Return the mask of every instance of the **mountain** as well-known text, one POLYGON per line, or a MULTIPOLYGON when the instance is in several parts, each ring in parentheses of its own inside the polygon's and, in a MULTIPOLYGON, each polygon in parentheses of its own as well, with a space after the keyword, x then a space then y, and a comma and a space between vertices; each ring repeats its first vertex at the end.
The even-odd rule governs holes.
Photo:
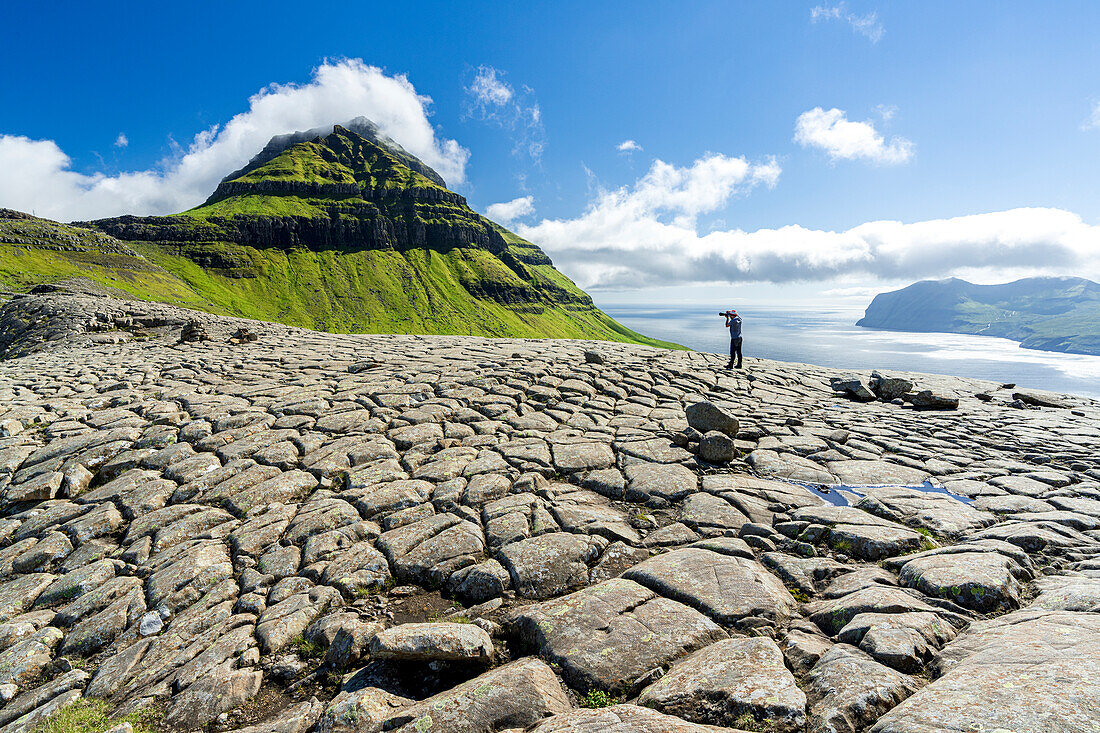
MULTIPOLYGON (((409 153, 395 141, 382 133, 374 122, 367 118, 360 116, 344 124, 344 128, 353 133, 384 149, 403 164, 442 187, 446 188, 446 182, 437 172, 409 153)), ((293 145, 326 136, 335 129, 330 125, 309 130, 274 136, 263 149, 252 158, 246 166, 226 176, 222 181, 227 181, 242 177, 274 158, 293 145)))
POLYGON ((21 292, 37 285, 78 278, 94 281, 141 299, 154 300, 220 312, 196 293, 186 282, 167 270, 154 264, 128 244, 98 231, 51 221, 8 209, 0 209, 0 286, 21 292))
POLYGON ((1048 278, 1023 279, 999 285, 978 285, 959 279, 918 282, 900 290, 876 295, 857 325, 870 328, 918 332, 944 332, 994 336, 1020 341, 1023 348, 1073 353, 1100 355, 1100 284, 1081 278, 1048 278))
POLYGON ((343 126, 276 137, 242 169, 227 176, 203 205, 177 215, 149 217, 126 216, 67 225, 10 212, 0 219, 0 285, 18 289, 71 276, 85 277, 145 299, 168 302, 218 313, 280 322, 327 331, 460 334, 512 337, 585 338, 665 345, 623 327, 594 306, 592 299, 560 272, 540 249, 472 210, 462 196, 447 189, 441 177, 361 118, 343 126))

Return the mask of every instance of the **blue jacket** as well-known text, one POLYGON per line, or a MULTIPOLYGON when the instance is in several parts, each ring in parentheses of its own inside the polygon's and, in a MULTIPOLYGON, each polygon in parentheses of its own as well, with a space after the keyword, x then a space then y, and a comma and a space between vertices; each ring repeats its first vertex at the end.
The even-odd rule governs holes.
POLYGON ((742 334, 742 318, 737 314, 730 319, 730 334, 731 338, 740 338, 742 334))

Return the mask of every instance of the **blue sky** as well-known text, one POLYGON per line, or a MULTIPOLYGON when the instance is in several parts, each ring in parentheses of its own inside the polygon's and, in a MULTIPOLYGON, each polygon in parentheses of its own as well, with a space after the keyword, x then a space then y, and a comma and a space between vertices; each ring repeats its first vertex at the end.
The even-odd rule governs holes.
MULTIPOLYGON (((809 2, 588 3, 214 4, 80 3, 25 4, 7 8, 10 33, 0 51, 0 164, 0 204, 69 219, 118 214, 105 195, 64 197, 121 174, 164 175, 194 143, 196 135, 249 111, 249 98, 270 84, 310 86, 317 67, 350 58, 387 76, 404 75, 417 94, 432 98, 424 107, 431 141, 416 122, 395 122, 395 139, 407 134, 446 159, 446 140, 465 150, 449 178, 477 209, 530 196, 511 226, 543 245, 567 272, 589 287, 699 287, 706 282, 813 282, 815 290, 878 289, 882 284, 955 274, 988 279, 1038 272, 1095 273, 1100 199, 1095 195, 1100 128, 1092 123, 1100 96, 1100 3, 909 3, 809 2), (509 91, 487 104, 471 92, 479 75, 509 91), (921 229, 854 228, 883 221, 948 223, 921 229), (678 196, 723 189, 713 202, 685 207, 678 196), (628 139, 641 148, 629 153, 616 149, 628 139), (1032 213, 987 217, 1025 207, 1032 213), (800 117, 808 127, 796 141, 800 117)), ((121 197, 136 208, 178 207, 209 178, 189 178, 193 190, 121 197)), ((209 166, 232 157, 208 155, 209 166)), ((346 110, 329 98, 334 115, 346 110)))

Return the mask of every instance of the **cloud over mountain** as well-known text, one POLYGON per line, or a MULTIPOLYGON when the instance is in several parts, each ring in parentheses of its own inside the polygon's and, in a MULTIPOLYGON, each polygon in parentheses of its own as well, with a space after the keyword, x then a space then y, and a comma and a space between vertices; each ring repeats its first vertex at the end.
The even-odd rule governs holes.
POLYGON ((455 141, 438 138, 428 118, 429 97, 419 95, 404 75, 390 75, 358 59, 327 61, 315 69, 311 80, 303 84, 270 84, 248 100, 248 108, 225 123, 199 132, 185 151, 152 169, 109 175, 101 172, 87 174, 72 170, 70 157, 52 140, 34 140, 23 136, 0 135, 0 203, 7 207, 35 211, 38 215, 65 220, 92 218, 124 214, 161 214, 184 210, 204 201, 224 175, 242 166, 275 135, 345 121, 361 115, 372 119, 383 132, 436 170, 448 181, 462 182, 469 153, 455 141))
POLYGON ((710 155, 684 168, 656 160, 648 173, 630 186, 600 191, 581 215, 573 219, 545 219, 533 226, 518 225, 517 232, 545 249, 558 266, 585 288, 629 288, 723 282, 787 282, 848 277, 905 280, 961 274, 1076 272, 1086 277, 1100 276, 1100 227, 1089 224, 1072 212, 1051 208, 1026 208, 910 223, 876 220, 842 231, 820 230, 793 225, 772 229, 703 231, 698 218, 724 208, 732 198, 760 184, 773 185, 781 172, 773 161, 755 165, 741 158, 710 155))
POLYGON ((534 197, 529 195, 514 199, 510 201, 492 204, 486 208, 486 214, 490 219, 507 225, 517 219, 534 213, 534 197))

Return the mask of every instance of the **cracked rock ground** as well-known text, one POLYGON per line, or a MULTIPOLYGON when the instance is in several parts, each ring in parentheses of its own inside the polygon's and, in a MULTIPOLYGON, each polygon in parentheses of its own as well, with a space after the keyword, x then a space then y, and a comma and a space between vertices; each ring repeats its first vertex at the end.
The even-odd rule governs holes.
POLYGON ((45 716, 84 697, 105 700, 114 715, 143 710, 165 731, 694 731, 743 730, 901 733, 1094 731, 1100 709, 1100 404, 1063 395, 1028 405, 997 384, 928 375, 903 375, 919 389, 959 398, 955 410, 914 410, 910 405, 847 399, 833 388, 847 377, 837 370, 749 359, 745 371, 726 371, 720 356, 605 343, 433 336, 337 335, 195 313, 163 305, 53 292, 10 299, 0 314, 0 544, 0 733, 31 731, 45 716), (689 407, 702 425, 732 441, 736 458, 729 464, 708 464, 685 434, 689 407), (259 340, 230 343, 242 325, 259 340))

